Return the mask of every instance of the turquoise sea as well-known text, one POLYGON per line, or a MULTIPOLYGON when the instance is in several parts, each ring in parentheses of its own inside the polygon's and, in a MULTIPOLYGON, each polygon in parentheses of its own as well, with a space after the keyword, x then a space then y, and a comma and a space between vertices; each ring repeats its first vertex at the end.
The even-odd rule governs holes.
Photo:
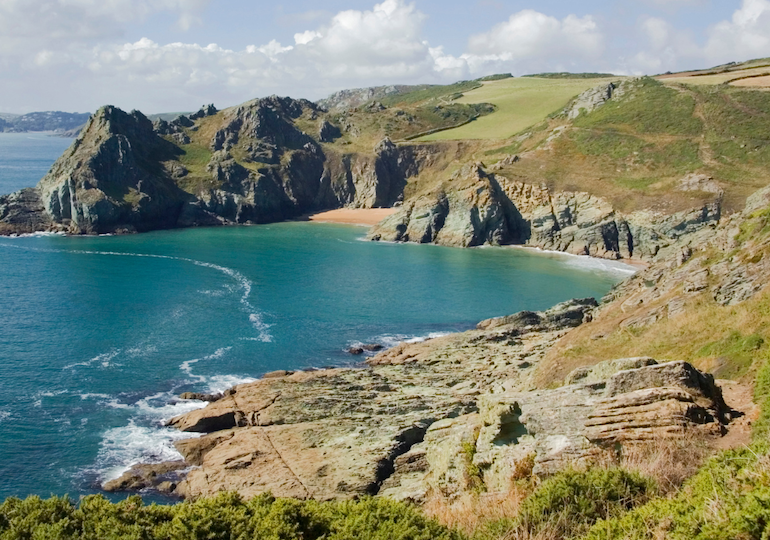
MULTIPOLYGON (((405 339, 420 339, 473 327, 480 320, 525 309, 543 309, 572 297, 603 296, 613 284, 628 275, 628 269, 600 261, 507 248, 462 249, 364 242, 364 228, 327 224, 295 222, 260 226, 167 231, 120 237, 74 237, 44 236, 0 239, 0 496, 96 493, 99 482, 118 475, 134 462, 174 459, 173 440, 187 435, 163 428, 163 419, 203 406, 201 402, 181 401, 174 397, 185 391, 219 391, 272 370, 352 365, 362 360, 345 352, 352 344, 377 342, 388 346, 405 339)), ((0 135, 0 193, 34 185, 70 141, 42 136, 0 135)))

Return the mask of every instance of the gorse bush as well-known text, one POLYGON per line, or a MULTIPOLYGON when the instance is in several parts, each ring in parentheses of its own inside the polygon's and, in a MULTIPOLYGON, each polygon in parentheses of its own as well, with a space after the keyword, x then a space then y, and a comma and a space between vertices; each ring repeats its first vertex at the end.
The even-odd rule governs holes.
POLYGON ((616 468, 597 468, 586 471, 568 470, 557 474, 545 481, 523 501, 516 518, 494 522, 476 536, 478 540, 503 538, 508 539, 540 539, 557 540, 577 537, 587 532, 598 520, 621 515, 633 508, 647 502, 655 493, 655 483, 639 474, 616 468))
POLYGON ((67 498, 54 497, 46 500, 33 496, 26 499, 8 498, 0 507, 0 540, 40 540, 44 539, 73 540, 355 540, 461 540, 461 536, 427 517, 414 507, 384 499, 364 499, 359 501, 333 502, 300 501, 289 499, 278 499, 265 495, 246 501, 236 494, 224 493, 216 497, 169 506, 144 505, 140 497, 135 496, 118 503, 112 503, 99 495, 86 497, 77 505, 67 498))
POLYGON ((519 525, 534 534, 547 529, 556 538, 565 538, 588 528, 598 520, 618 515, 649 500, 655 490, 654 483, 638 474, 629 472, 619 468, 602 469, 597 467, 586 472, 571 470, 560 473, 545 481, 522 505, 518 519, 519 525))

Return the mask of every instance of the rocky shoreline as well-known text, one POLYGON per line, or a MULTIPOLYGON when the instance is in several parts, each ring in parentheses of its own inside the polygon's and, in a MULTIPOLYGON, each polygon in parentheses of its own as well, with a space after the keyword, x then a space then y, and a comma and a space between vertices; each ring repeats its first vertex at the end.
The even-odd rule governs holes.
POLYGON ((404 343, 368 359, 365 367, 269 373, 260 380, 234 387, 202 409, 169 420, 170 427, 204 435, 175 443, 184 461, 154 465, 140 465, 103 487, 110 491, 154 489, 185 498, 195 498, 233 490, 246 497, 268 492, 276 496, 323 500, 355 498, 364 495, 378 495, 421 503, 434 492, 449 496, 467 491, 476 480, 493 490, 504 489, 515 469, 528 466, 533 474, 547 474, 571 464, 612 458, 618 444, 635 444, 691 430, 716 439, 727 430, 733 415, 713 378, 682 362, 658 363, 650 357, 618 360, 571 374, 562 387, 538 391, 532 376, 546 352, 566 333, 590 320, 597 304, 591 299, 569 301, 544 312, 527 312, 481 322, 475 330, 412 344, 404 343), (478 469, 478 479, 468 476, 478 469))
MULTIPOLYGON (((746 400, 725 400, 722 387, 735 397, 737 381, 720 380, 684 361, 646 357, 619 358, 565 370, 558 354, 573 335, 595 332, 596 324, 632 329, 681 316, 693 300, 707 293, 718 305, 735 306, 760 293, 770 272, 770 259, 760 256, 752 242, 743 247, 738 238, 762 224, 770 203, 770 187, 750 197, 744 211, 722 221, 716 229, 703 229, 684 235, 646 269, 617 286, 600 304, 592 299, 567 301, 543 312, 523 312, 480 322, 475 329, 415 343, 403 343, 370 357, 362 367, 269 373, 256 382, 238 385, 219 396, 207 396, 208 406, 170 420, 168 426, 200 436, 175 443, 184 460, 172 463, 138 466, 103 487, 108 490, 156 490, 191 499, 231 490, 247 497, 269 492, 276 496, 325 500, 375 495, 422 503, 434 496, 451 498, 483 486, 487 491, 506 491, 513 479, 531 475, 546 476, 566 467, 616 462, 627 451, 687 436, 716 449, 742 443, 757 410, 746 400)), ((750 395, 750 389, 741 387, 737 393, 750 395)))

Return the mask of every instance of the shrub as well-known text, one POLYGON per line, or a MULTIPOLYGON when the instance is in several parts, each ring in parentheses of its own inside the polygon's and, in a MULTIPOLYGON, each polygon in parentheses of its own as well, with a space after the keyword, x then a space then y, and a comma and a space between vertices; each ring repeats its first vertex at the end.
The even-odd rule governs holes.
POLYGON ((568 470, 557 474, 545 481, 522 503, 518 516, 515 520, 503 520, 490 524, 479 538, 533 539, 544 538, 551 540, 574 538, 586 533, 593 524, 601 519, 617 516, 648 501, 655 491, 654 482, 638 474, 619 468, 595 468, 587 471, 568 470))
POLYGON ((40 540, 45 539, 74 540, 304 540, 461 540, 461 536, 427 517, 414 507, 388 500, 368 498, 358 501, 320 503, 313 501, 304 502, 291 499, 276 499, 266 494, 246 502, 237 494, 223 493, 215 497, 168 506, 144 505, 140 497, 135 496, 114 504, 99 495, 86 497, 77 506, 67 497, 43 500, 35 496, 26 499, 8 498, 0 507, 0 540, 40 540))

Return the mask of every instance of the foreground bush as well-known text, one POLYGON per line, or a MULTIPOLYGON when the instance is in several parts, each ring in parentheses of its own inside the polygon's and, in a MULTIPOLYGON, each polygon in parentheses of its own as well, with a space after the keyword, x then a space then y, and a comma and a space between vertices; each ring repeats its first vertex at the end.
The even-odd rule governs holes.
POLYGON ((657 499, 621 517, 598 522, 586 536, 586 540, 654 540, 660 538, 675 540, 722 540, 726 539, 763 540, 770 538, 770 460, 767 444, 755 444, 750 447, 725 452, 709 461, 696 476, 686 483, 683 489, 676 497, 669 499, 657 499))
POLYGON ((479 538, 545 538, 552 540, 575 538, 587 532, 590 527, 599 520, 621 515, 630 509, 645 503, 655 494, 654 482, 638 474, 619 468, 596 468, 586 471, 568 470, 555 475, 541 484, 522 504, 517 517, 513 520, 501 521, 489 527, 479 538))
POLYGON ((44 501, 35 495, 26 499, 8 498, 0 507, 0 540, 82 539, 87 540, 355 540, 460 540, 460 536, 426 517, 414 507, 384 499, 366 499, 354 502, 306 502, 262 496, 245 502, 236 494, 225 493, 213 498, 177 504, 172 506, 144 505, 140 497, 135 496, 114 504, 99 495, 86 497, 77 506, 67 498, 53 498, 44 501))

